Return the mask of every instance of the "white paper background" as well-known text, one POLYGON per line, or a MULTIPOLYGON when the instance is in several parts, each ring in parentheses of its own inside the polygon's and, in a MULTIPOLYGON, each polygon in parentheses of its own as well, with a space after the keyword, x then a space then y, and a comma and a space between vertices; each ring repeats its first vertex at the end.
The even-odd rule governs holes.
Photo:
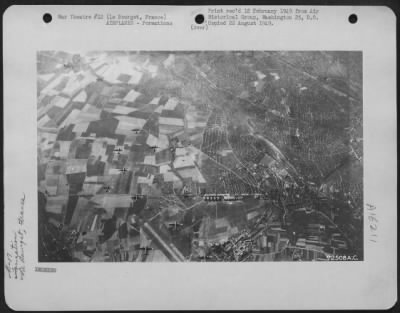
POLYGON ((8 305, 17 310, 130 309, 294 309, 389 308, 396 302, 396 245, 397 194, 396 127, 396 94, 395 33, 396 19, 394 13, 386 7, 314 7, 320 10, 318 23, 280 23, 274 27, 211 28, 207 31, 190 31, 195 13, 206 12, 206 7, 84 6, 12 6, 4 13, 4 126, 5 244, 9 239, 14 227, 22 193, 27 194, 25 207, 27 236, 26 260, 27 272, 23 281, 5 279, 5 294, 8 305), (368 242, 369 224, 365 217, 365 262, 275 262, 238 264, 232 263, 141 263, 38 264, 57 268, 57 273, 43 273, 33 272, 37 262, 37 206, 36 111, 36 53, 40 50, 86 51, 92 50, 358 50, 363 52, 364 158, 364 182, 365 202, 377 206, 378 230, 378 243, 368 242), (62 22, 53 17, 53 23, 43 24, 42 16, 46 11, 53 14, 138 13, 167 13, 173 19, 174 27, 151 27, 106 26, 101 23, 68 20, 62 22), (348 15, 355 12, 360 19, 353 25, 348 22, 348 15))

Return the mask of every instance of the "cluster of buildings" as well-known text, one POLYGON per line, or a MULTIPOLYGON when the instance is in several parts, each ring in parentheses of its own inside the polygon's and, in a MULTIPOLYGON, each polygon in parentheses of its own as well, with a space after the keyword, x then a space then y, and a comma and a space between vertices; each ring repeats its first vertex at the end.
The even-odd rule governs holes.
POLYGON ((311 217, 312 210, 308 208, 300 208, 295 210, 297 215, 295 219, 283 224, 271 209, 264 211, 260 209, 251 210, 246 213, 246 223, 235 223, 227 216, 215 219, 203 218, 194 247, 197 254, 203 257, 207 257, 215 261, 255 261, 259 262, 268 261, 323 261, 338 255, 350 255, 348 241, 342 233, 335 226, 318 221, 315 216, 311 217))

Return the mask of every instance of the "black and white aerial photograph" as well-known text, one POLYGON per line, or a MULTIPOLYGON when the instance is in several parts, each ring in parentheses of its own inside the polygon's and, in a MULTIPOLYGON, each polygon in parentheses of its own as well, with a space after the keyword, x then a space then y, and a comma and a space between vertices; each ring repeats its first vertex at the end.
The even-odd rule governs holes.
POLYGON ((363 226, 363 147, 362 51, 37 51, 37 136, 38 262, 265 262, 364 261, 363 226))

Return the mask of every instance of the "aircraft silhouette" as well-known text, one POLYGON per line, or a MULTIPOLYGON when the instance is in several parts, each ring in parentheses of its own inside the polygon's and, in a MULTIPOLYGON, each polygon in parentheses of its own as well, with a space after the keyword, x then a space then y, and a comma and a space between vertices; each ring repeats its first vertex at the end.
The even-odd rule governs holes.
POLYGON ((118 170, 122 173, 124 173, 128 171, 125 167, 121 169, 118 170))
POLYGON ((136 201, 136 200, 141 199, 145 198, 143 197, 145 196, 138 194, 136 194, 131 197, 131 198, 136 201))
POLYGON ((135 128, 137 129, 132 129, 133 133, 134 131, 136 135, 137 134, 142 130, 135 128))
POLYGON ((207 260, 212 259, 212 257, 208 255, 203 255, 205 256, 200 257, 202 256, 198 256, 196 259, 201 261, 202 260, 206 261, 207 260))
POLYGON ((176 231, 178 227, 183 226, 183 224, 179 223, 176 221, 172 223, 168 223, 170 224, 168 226, 175 229, 176 231))
POLYGON ((153 149, 153 152, 156 152, 156 149, 160 148, 157 146, 151 146, 148 148, 153 149))
POLYGON ((111 187, 109 186, 104 186, 103 188, 107 194, 111 189, 111 187))
POLYGON ((148 246, 143 246, 145 247, 140 247, 139 250, 144 250, 144 254, 147 255, 149 250, 153 250, 154 249, 148 246))

